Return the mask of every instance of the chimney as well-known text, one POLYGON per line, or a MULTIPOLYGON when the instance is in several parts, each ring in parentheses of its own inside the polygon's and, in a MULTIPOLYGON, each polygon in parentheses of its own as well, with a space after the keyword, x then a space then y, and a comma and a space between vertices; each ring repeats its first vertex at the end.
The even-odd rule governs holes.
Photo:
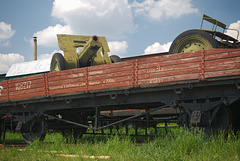
POLYGON ((38 60, 37 59, 37 37, 33 37, 34 45, 34 61, 38 60))

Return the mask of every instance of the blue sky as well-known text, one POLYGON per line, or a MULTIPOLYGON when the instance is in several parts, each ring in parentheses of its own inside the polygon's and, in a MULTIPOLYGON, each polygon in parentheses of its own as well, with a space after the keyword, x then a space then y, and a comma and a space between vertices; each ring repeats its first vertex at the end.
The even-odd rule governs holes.
POLYGON ((122 57, 127 57, 151 53, 167 51, 171 43, 178 34, 190 29, 199 29, 201 22, 202 15, 206 14, 224 23, 228 26, 234 27, 240 30, 240 0, 234 0, 223 1, 215 0, 100 0, 8 0, 1 0, 0 11, 0 73, 6 73, 10 66, 14 63, 33 61, 33 51, 32 36, 38 36, 38 59, 50 59, 53 53, 59 51, 57 43, 56 34, 94 35, 106 36, 111 50, 110 54, 116 54, 122 57))

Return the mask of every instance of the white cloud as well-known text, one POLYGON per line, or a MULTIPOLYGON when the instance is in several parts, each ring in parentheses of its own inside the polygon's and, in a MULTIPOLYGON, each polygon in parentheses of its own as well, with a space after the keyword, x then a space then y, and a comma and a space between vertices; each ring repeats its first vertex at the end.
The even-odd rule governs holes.
POLYGON ((24 62, 24 57, 22 55, 15 53, 11 53, 7 54, 0 54, 0 73, 7 73, 8 70, 12 64, 24 62))
MULTIPOLYGON (((58 24, 54 26, 50 26, 47 28, 42 30, 35 33, 33 34, 35 35, 32 35, 37 37, 38 45, 50 47, 56 47, 58 42, 57 41, 57 35, 55 34, 71 34, 72 32, 71 28, 70 27, 65 25, 66 26, 63 26, 59 24, 58 24)), ((33 44, 32 40, 31 41, 33 44)))
POLYGON ((125 56, 125 55, 127 52, 128 45, 126 41, 120 41, 122 42, 118 41, 112 41, 108 42, 108 43, 110 50, 110 54, 108 55, 117 55, 121 57, 125 56))
POLYGON ((59 53, 63 54, 63 51, 59 50, 54 50, 53 52, 45 54, 41 54, 38 56, 38 60, 47 59, 51 59, 52 57, 55 53, 59 53))
POLYGON ((130 33, 133 33, 136 29, 132 19, 131 7, 129 5, 127 0, 101 0, 103 1, 95 0, 90 1, 86 0, 55 0, 53 3, 52 12, 52 16, 62 21, 65 25, 58 24, 55 26, 50 26, 47 28, 37 32, 33 36, 38 36, 38 45, 49 47, 57 46, 57 39, 56 34, 63 34, 90 35, 94 35, 105 36, 110 39, 119 39, 130 33))
POLYGON ((123 38, 126 34, 133 33, 136 29, 132 19, 131 9, 127 1, 128 0, 90 0, 92 1, 84 0, 55 0, 53 4, 52 16, 59 19, 73 30, 74 34, 81 35, 101 35, 105 36, 109 38, 123 38))
POLYGON ((144 55, 163 52, 168 52, 170 47, 172 43, 173 42, 169 42, 165 44, 161 45, 160 43, 156 42, 155 43, 147 47, 144 51, 144 55))
POLYGON ((9 39, 14 35, 15 31, 16 30, 12 30, 11 25, 12 24, 7 24, 4 22, 0 22, 0 46, 9 46, 10 44, 11 43, 7 40, 9 39))
MULTIPOLYGON (((237 21, 237 22, 230 24, 229 28, 231 29, 235 29, 239 31, 240 33, 240 20, 237 21)), ((232 30, 227 30, 226 34, 230 36, 231 36, 236 39, 237 37, 237 33, 239 32, 232 30)), ((238 37, 238 41, 240 41, 240 34, 238 37)))
POLYGON ((135 0, 132 4, 131 7, 132 7, 135 14, 138 15, 143 15, 153 20, 160 21, 165 18, 178 18, 184 15, 198 12, 198 9, 194 8, 192 4, 191 5, 191 0, 156 0, 158 1, 152 0, 145 0, 144 2, 140 3, 135 0))
MULTIPOLYGON (((92 35, 105 36, 109 39, 116 40, 122 39, 129 34, 133 33, 137 30, 137 25, 133 21, 133 16, 138 15, 142 15, 146 16, 151 19, 158 21, 165 17, 168 18, 177 18, 183 15, 198 12, 197 8, 194 8, 190 0, 146 0, 140 3, 135 0, 133 3, 129 3, 128 0, 90 0, 54 0, 52 10, 51 16, 61 21, 64 25, 59 24, 55 26, 50 26, 47 28, 37 32, 33 35, 38 37, 38 44, 49 47, 57 46, 57 39, 56 34, 68 33, 72 34, 81 35, 92 35)), ((112 45, 112 52, 121 53, 118 55, 124 55, 126 51, 127 47, 127 42, 121 46, 124 47, 122 51, 117 49, 116 45, 112 45)))

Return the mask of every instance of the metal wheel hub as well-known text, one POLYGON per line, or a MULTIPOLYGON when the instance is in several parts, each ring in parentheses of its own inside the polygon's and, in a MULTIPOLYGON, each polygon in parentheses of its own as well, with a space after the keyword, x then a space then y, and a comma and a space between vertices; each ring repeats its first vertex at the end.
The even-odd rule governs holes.
POLYGON ((195 42, 196 43, 192 43, 186 44, 181 52, 181 53, 186 52, 191 52, 200 50, 204 50, 205 49, 205 45, 204 44, 195 42))
POLYGON ((218 42, 210 34, 205 31, 199 30, 195 30, 189 30, 182 33, 178 36, 175 39, 171 45, 169 50, 169 54, 182 53, 186 52, 190 52, 202 50, 205 50, 213 48, 219 48, 218 42))
POLYGON ((60 71, 59 64, 58 66, 59 62, 58 64, 57 60, 54 60, 51 65, 51 71, 53 72, 60 71))
POLYGON ((212 47, 212 45, 204 38, 199 35, 190 35, 186 37, 178 41, 180 42, 177 45, 177 47, 178 51, 176 51, 182 53, 185 52, 190 52, 202 50, 209 49, 213 48, 212 47))

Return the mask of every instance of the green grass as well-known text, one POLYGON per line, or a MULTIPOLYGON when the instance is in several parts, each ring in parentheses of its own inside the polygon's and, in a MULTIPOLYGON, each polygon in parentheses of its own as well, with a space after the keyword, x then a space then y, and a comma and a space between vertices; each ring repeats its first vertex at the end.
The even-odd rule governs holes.
MULTIPOLYGON (((111 136, 85 135, 75 144, 71 143, 67 144, 65 140, 60 133, 48 133, 44 142, 36 141, 27 146, 24 151, 19 151, 18 148, 6 148, 0 149, 0 160, 73 160, 94 160, 89 158, 82 158, 82 156, 111 156, 110 160, 122 160, 126 161, 139 160, 200 160, 208 161, 217 160, 240 160, 240 139, 236 136, 231 134, 225 139, 223 134, 216 137, 207 137, 201 133, 195 134, 181 128, 177 128, 169 130, 169 134, 164 137, 145 138, 145 143, 139 146, 136 142, 138 138, 127 136, 111 136), (77 155, 80 157, 75 158, 59 156, 59 154, 77 155)), ((6 137, 6 142, 11 142, 12 140, 22 142, 21 135, 7 132, 6 137)))

